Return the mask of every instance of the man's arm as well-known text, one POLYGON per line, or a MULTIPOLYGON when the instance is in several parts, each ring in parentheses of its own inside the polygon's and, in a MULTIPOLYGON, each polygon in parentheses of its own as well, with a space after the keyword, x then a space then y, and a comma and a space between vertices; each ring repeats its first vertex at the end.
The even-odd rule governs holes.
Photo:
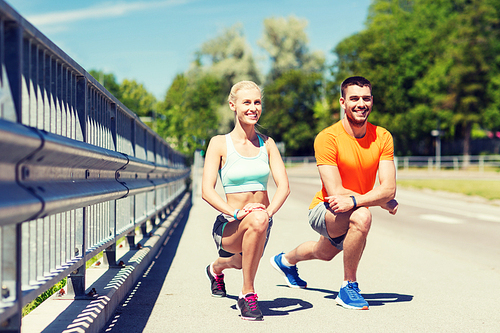
POLYGON ((392 214, 396 213, 398 205, 394 199, 396 191, 396 183, 394 161, 379 161, 379 179, 380 185, 363 195, 347 189, 342 186, 342 182, 338 168, 330 165, 322 165, 318 166, 319 173, 324 184, 328 195, 327 199, 332 210, 337 213, 346 212, 354 208, 354 200, 349 196, 354 196, 356 203, 356 207, 362 206, 366 207, 375 206, 380 206, 388 211, 392 214))

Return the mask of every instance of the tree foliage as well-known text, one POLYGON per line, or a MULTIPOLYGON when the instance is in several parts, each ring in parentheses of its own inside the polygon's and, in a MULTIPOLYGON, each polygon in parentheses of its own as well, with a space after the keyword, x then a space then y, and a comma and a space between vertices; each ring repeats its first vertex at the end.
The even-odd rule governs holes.
POLYGON ((395 137, 395 145, 397 154, 433 153, 430 131, 438 126, 445 131, 448 138, 462 138, 464 142, 464 154, 468 154, 468 144, 474 123, 490 130, 497 126, 500 121, 499 108, 493 106, 498 101, 496 89, 500 63, 498 55, 499 25, 500 13, 491 0, 417 0, 413 1, 393 0, 375 0, 371 6, 366 29, 361 32, 342 41, 334 50, 338 60, 331 70, 337 85, 344 78, 351 75, 364 75, 372 81, 375 104, 371 120, 389 129, 395 137))
POLYGON ((153 94, 147 91, 145 87, 134 80, 125 79, 120 83, 117 82, 115 76, 109 73, 105 73, 102 71, 92 70, 88 72, 109 91, 114 96, 128 108, 139 116, 142 117, 149 117, 154 116, 153 114, 157 101, 153 94))
POLYGON ((320 52, 310 52, 308 48, 308 39, 305 30, 308 22, 292 16, 288 18, 269 18, 264 21, 264 34, 258 43, 268 52, 271 62, 271 69, 265 85, 264 104, 264 111, 260 121, 262 131, 271 136, 278 142, 284 142, 287 155, 313 155, 313 142, 318 130, 318 123, 324 125, 326 121, 321 121, 329 118, 329 111, 323 102, 322 89, 325 58, 320 52))
POLYGON ((259 122, 263 125, 261 129, 265 134, 271 135, 276 142, 285 142, 286 154, 291 156, 304 155, 313 155, 313 145, 314 139, 317 133, 315 114, 315 109, 317 101, 321 99, 321 87, 322 77, 321 73, 315 72, 305 75, 300 69, 292 69, 282 74, 270 83, 266 85, 264 99, 264 103, 265 109, 259 122))
POLYGON ((217 110, 221 101, 212 97, 219 95, 222 85, 220 79, 210 74, 203 74, 198 77, 189 77, 183 74, 177 75, 168 91, 164 101, 158 105, 158 110, 163 116, 158 121, 158 133, 163 136, 172 147, 190 157, 196 149, 202 149, 210 137, 217 134, 218 123, 217 110))
POLYGON ((269 54, 271 61, 271 68, 268 79, 271 81, 277 78, 281 75, 291 70, 300 68, 306 73, 322 71, 324 66, 325 58, 321 52, 310 52, 308 48, 308 38, 305 29, 308 24, 307 20, 301 19, 294 16, 286 18, 281 17, 275 18, 268 18, 264 20, 264 32, 263 36, 259 41, 259 45, 265 49, 269 54))

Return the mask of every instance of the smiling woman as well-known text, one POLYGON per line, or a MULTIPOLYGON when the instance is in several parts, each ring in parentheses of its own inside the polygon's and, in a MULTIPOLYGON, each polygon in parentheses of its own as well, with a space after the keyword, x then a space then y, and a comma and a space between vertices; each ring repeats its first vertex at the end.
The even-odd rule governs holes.
POLYGON ((252 81, 240 81, 233 86, 228 98, 229 107, 235 114, 235 127, 230 133, 213 137, 208 145, 202 179, 202 196, 204 200, 221 213, 217 218, 213 227, 213 237, 220 257, 206 267, 206 272, 211 284, 211 292, 213 297, 225 297, 226 293, 223 270, 230 268, 242 269, 243 285, 236 306, 241 312, 241 318, 247 320, 263 320, 263 316, 258 306, 254 283, 257 270, 273 224, 273 216, 283 204, 290 192, 285 167, 274 140, 257 132, 255 127, 262 112, 261 89, 252 81), (277 188, 272 200, 269 200, 267 189, 268 178, 271 173, 277 188), (215 190, 218 174, 224 189, 226 201, 215 190))

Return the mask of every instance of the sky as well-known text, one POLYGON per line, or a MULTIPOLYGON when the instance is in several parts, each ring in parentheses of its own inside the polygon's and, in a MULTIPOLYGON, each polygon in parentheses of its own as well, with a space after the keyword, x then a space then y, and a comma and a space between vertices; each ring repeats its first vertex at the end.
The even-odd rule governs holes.
POLYGON ((263 20, 270 17, 287 17, 292 16, 309 21, 306 30, 309 39, 309 51, 323 51, 329 65, 334 61, 332 49, 342 40, 364 29, 371 0, 256 0, 252 1, 226 0, 89 0, 82 1, 63 0, 6 0, 6 2, 86 70, 99 70, 114 74, 118 82, 128 78, 140 83, 159 100, 163 100, 175 76, 188 70, 191 62, 195 59, 195 52, 200 49, 203 43, 220 35, 223 30, 239 23, 243 25, 244 34, 260 69, 265 74, 269 68, 269 60, 266 52, 258 46, 257 41, 263 37, 263 20))

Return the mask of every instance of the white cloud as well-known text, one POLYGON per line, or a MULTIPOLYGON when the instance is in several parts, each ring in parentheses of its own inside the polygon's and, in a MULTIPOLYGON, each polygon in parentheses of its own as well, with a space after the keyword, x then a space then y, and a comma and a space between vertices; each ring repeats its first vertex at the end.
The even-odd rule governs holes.
POLYGON ((117 17, 125 15, 129 13, 151 9, 180 5, 192 2, 192 0, 165 0, 163 1, 150 1, 146 2, 142 1, 137 1, 128 3, 124 2, 109 2, 86 8, 74 10, 60 11, 56 12, 32 15, 26 17, 29 22, 38 27, 47 26, 52 26, 65 23, 91 19, 117 17))

